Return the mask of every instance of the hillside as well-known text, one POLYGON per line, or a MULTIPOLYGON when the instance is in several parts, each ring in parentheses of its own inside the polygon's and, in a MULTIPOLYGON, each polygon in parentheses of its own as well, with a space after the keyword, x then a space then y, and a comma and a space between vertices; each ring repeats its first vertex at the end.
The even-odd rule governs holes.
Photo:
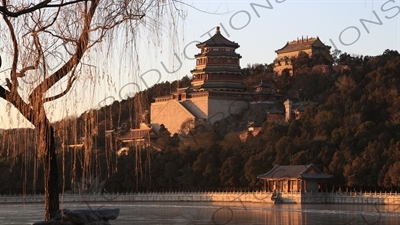
MULTIPOLYGON (((213 125, 202 125, 192 129, 183 143, 176 135, 171 136, 166 128, 160 131, 156 144, 163 151, 147 148, 136 155, 132 146, 127 155, 117 156, 115 154, 122 146, 114 140, 108 140, 106 130, 114 130, 120 135, 137 125, 141 114, 148 109, 153 97, 168 94, 175 89, 178 82, 158 84, 124 101, 116 102, 109 106, 83 114, 78 118, 71 118, 54 124, 57 131, 59 151, 66 150, 62 146, 80 143, 82 137, 86 137, 85 142, 95 151, 67 150, 65 159, 60 153, 60 164, 70 168, 79 168, 74 170, 61 169, 62 173, 80 180, 82 173, 98 175, 107 182, 109 190, 161 190, 252 189, 261 189, 261 182, 255 177, 270 170, 275 164, 316 164, 323 172, 335 175, 329 184, 329 189, 352 188, 359 190, 398 190, 400 172, 400 57, 397 51, 386 50, 379 56, 353 56, 343 53, 333 58, 333 65, 323 71, 315 60, 304 56, 297 59, 294 64, 294 77, 284 73, 275 79, 271 75, 271 65, 253 65, 243 69, 248 86, 264 80, 270 81, 283 97, 276 102, 276 107, 283 109, 283 100, 290 99, 294 102, 309 100, 317 103, 306 108, 300 119, 283 122, 264 122, 267 118, 264 109, 233 115, 213 125), (254 120, 254 114, 262 129, 257 136, 248 135, 247 141, 242 142, 236 134, 229 131, 245 129, 249 119, 254 120)), ((21 170, 35 167, 34 171, 40 168, 34 163, 24 163, 20 159, 24 157, 33 160, 32 147, 28 145, 18 145, 18 149, 12 144, 15 137, 11 132, 3 131, 0 148, 2 148, 2 165, 12 165, 21 170)), ((24 177, 2 171, 0 179, 3 183, 12 178, 18 180, 16 190, 25 185, 26 189, 39 188, 31 186, 36 176, 28 174, 24 177)), ((190 84, 189 78, 185 77, 179 82, 181 87, 190 84)), ((13 188, 7 186, 0 190, 5 193, 13 188)), ((70 179, 66 179, 66 188, 71 186, 70 179)))

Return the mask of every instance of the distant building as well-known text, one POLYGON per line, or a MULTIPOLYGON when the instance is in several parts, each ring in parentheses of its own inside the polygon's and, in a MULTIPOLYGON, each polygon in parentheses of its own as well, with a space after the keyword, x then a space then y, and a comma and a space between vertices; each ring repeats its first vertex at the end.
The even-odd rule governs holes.
POLYGON ((139 123, 139 128, 135 129, 131 129, 125 134, 118 137, 118 141, 119 140, 124 143, 144 144, 146 144, 144 143, 150 144, 150 140, 156 138, 157 135, 155 131, 151 127, 144 123, 139 123))
POLYGON ((171 134, 179 133, 182 123, 187 121, 212 123, 224 119, 230 115, 239 113, 243 110, 248 109, 250 102, 268 101, 273 95, 271 88, 264 85, 261 87, 264 91, 258 93, 254 93, 254 100, 252 93, 246 90, 244 83, 244 77, 241 70, 240 63, 241 55, 235 52, 240 45, 227 39, 220 32, 220 28, 216 26, 216 34, 209 39, 196 45, 201 52, 195 55, 196 65, 194 69, 190 71, 193 76, 190 86, 185 88, 179 88, 176 92, 169 95, 155 98, 155 102, 151 104, 151 111, 150 122, 157 132, 162 123, 168 129, 171 134))
POLYGON ((253 86, 253 90, 254 89, 251 93, 252 101, 251 99, 251 104, 260 104, 258 103, 266 104, 270 104, 271 106, 275 102, 271 100, 281 99, 282 95, 278 93, 277 94, 272 84, 262 81, 258 84, 253 86))
POLYGON ((285 109, 285 121, 288 121, 292 119, 300 119, 302 114, 307 106, 310 105, 314 105, 318 104, 316 102, 308 101, 303 101, 295 103, 294 104, 291 100, 287 99, 284 103, 285 109))
POLYGON ((195 69, 191 70, 193 77, 191 90, 196 91, 208 90, 211 91, 230 91, 239 92, 244 91, 246 87, 243 83, 243 75, 241 71, 239 60, 243 57, 234 51, 241 46, 236 43, 230 41, 221 35, 219 27, 217 27, 215 35, 209 39, 196 45, 201 51, 199 54, 195 55, 196 61, 196 65, 195 69))
POLYGON ((300 119, 307 106, 311 105, 315 105, 319 104, 317 102, 309 101, 302 101, 294 103, 290 100, 288 99, 283 103, 284 107, 284 110, 281 110, 280 107, 274 107, 268 110, 267 113, 267 121, 270 122, 286 122, 292 119, 300 119))
MULTIPOLYGON (((308 105, 316 105, 316 102, 308 101, 303 101, 294 103, 288 99, 284 103, 284 111, 274 107, 271 108, 266 111, 267 115, 267 122, 280 122, 285 123, 292 119, 300 119, 302 114, 308 105)), ((263 127, 255 127, 254 124, 249 123, 247 130, 239 131, 234 131, 230 133, 236 134, 244 143, 246 141, 249 134, 256 136, 258 135, 262 128, 263 127)))
POLYGON ((140 123, 139 128, 135 129, 131 129, 126 133, 124 135, 118 136, 118 140, 123 143, 123 147, 118 150, 118 155, 127 154, 128 154, 129 147, 135 147, 135 150, 140 149, 145 149, 151 146, 153 148, 157 150, 162 150, 154 143, 153 139, 154 141, 157 137, 157 134, 153 129, 152 127, 144 123, 140 123))
POLYGON ((317 37, 308 38, 308 36, 305 38, 296 38, 298 39, 287 43, 284 47, 275 51, 277 53, 277 57, 274 63, 274 71, 276 75, 281 75, 284 69, 288 69, 291 76, 293 73, 293 68, 291 60, 292 57, 297 57, 299 53, 303 51, 303 52, 307 53, 309 57, 319 54, 321 55, 330 53, 330 48, 332 47, 326 45, 317 37))
POLYGON ((264 180, 264 191, 291 192, 311 192, 326 191, 326 181, 334 176, 322 172, 313 164, 308 165, 290 165, 284 166, 280 165, 276 165, 268 172, 264 174, 258 175, 257 178, 264 180))
POLYGON ((253 122, 249 122, 247 128, 247 130, 243 131, 236 131, 230 132, 238 136, 242 142, 245 142, 247 139, 249 135, 255 136, 254 137, 258 135, 262 128, 263 127, 255 127, 253 122))

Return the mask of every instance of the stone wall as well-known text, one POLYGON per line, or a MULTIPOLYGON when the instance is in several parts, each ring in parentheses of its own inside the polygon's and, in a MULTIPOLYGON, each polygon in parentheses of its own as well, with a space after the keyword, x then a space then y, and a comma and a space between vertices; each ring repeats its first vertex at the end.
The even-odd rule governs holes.
POLYGON ((249 101, 238 99, 211 98, 207 95, 195 97, 181 101, 173 100, 156 102, 151 104, 151 111, 150 122, 154 128, 158 128, 162 124, 173 134, 179 131, 182 123, 188 119, 195 119, 193 118, 205 119, 209 124, 213 124, 214 122, 219 121, 231 115, 241 114, 243 110, 248 110, 250 107, 249 101))
POLYGON ((308 54, 310 58, 312 56, 313 52, 312 53, 312 48, 310 47, 311 48, 300 50, 301 51, 296 51, 281 53, 277 55, 277 58, 280 59, 284 59, 286 56, 289 60, 293 57, 298 57, 298 54, 302 51, 308 54))
POLYGON ((209 101, 208 121, 211 125, 212 124, 217 121, 221 120, 231 115, 236 115, 242 113, 243 110, 247 110, 250 108, 250 104, 248 101, 239 99, 230 99, 214 98, 210 98, 209 101))
POLYGON ((209 108, 208 99, 209 98, 208 95, 204 95, 206 96, 199 96, 193 97, 187 100, 182 102, 184 104, 188 101, 195 106, 192 110, 192 108, 188 109, 195 115, 199 118, 203 118, 207 119, 209 114, 208 113, 209 108), (197 113, 201 115, 196 115, 195 111, 199 111, 199 113, 197 113))
POLYGON ((176 100, 172 100, 164 102, 156 102, 151 104, 151 114, 150 123, 155 127, 159 127, 162 123, 166 127, 171 134, 178 133, 181 127, 181 124, 188 119, 193 119, 194 121, 195 116, 186 109, 181 103, 176 100))

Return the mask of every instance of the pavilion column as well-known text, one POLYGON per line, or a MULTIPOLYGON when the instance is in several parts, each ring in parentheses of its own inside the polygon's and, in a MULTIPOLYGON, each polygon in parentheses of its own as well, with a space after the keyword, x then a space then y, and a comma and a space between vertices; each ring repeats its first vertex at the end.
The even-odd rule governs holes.
POLYGON ((302 187, 301 184, 302 186, 301 180, 297 180, 297 192, 300 192, 302 188, 302 187))
POLYGON ((325 180, 322 182, 323 188, 321 188, 321 192, 327 192, 328 191, 327 188, 327 181, 325 180))
POLYGON ((264 180, 264 188, 263 188, 265 192, 267 189, 267 184, 268 180, 264 179, 263 182, 264 180))

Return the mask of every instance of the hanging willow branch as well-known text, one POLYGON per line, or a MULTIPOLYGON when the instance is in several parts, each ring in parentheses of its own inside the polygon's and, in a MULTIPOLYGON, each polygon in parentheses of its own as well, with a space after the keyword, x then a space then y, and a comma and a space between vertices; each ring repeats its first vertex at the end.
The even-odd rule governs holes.
MULTIPOLYGON (((59 210, 58 176, 56 150, 60 146, 56 145, 54 126, 49 119, 47 103, 59 99, 72 91, 78 79, 84 83, 86 79, 93 80, 100 73, 107 73, 115 71, 106 71, 107 66, 96 65, 96 60, 103 60, 108 58, 108 54, 118 48, 113 48, 116 43, 125 42, 120 46, 129 57, 132 49, 126 47, 136 47, 138 25, 150 26, 151 38, 158 37, 158 33, 165 30, 164 24, 164 18, 170 19, 173 23, 165 23, 176 33, 175 25, 177 14, 170 10, 176 9, 175 0, 54 0, 41 0, 37 3, 28 3, 24 0, 0 0, 0 40, 5 43, 5 52, 0 52, 7 55, 6 61, 10 64, 10 68, 1 74, 6 82, 5 86, 0 84, 0 97, 15 107, 34 127, 35 141, 33 153, 43 165, 45 202, 45 220, 50 219, 50 213, 59 210), (53 63, 55 56, 63 62, 53 68, 47 63, 53 63), (102 46, 109 49, 100 56, 96 54, 102 51, 102 46), (36 79, 31 83, 26 83, 26 79, 36 79), (140 21, 150 16, 149 20, 145 22, 140 21), (61 85, 62 81, 67 81, 66 86, 61 85), (121 38, 121 31, 125 36, 121 38), (94 65, 88 69, 88 65, 94 65)), ((92 119, 78 138, 83 134, 88 138, 85 143, 85 160, 82 164, 84 173, 83 178, 91 176, 96 169, 92 170, 90 166, 93 159, 93 149, 98 148, 97 139, 99 126, 97 120, 92 119), (89 140, 90 134, 97 136, 89 140)), ((80 90, 89 95, 90 90, 80 90)), ((81 89, 91 89, 84 85, 81 89)), ((77 176, 73 170, 73 180, 77 176)), ((35 163, 34 167, 39 168, 35 163)), ((74 104, 79 104, 78 100, 74 104)))

